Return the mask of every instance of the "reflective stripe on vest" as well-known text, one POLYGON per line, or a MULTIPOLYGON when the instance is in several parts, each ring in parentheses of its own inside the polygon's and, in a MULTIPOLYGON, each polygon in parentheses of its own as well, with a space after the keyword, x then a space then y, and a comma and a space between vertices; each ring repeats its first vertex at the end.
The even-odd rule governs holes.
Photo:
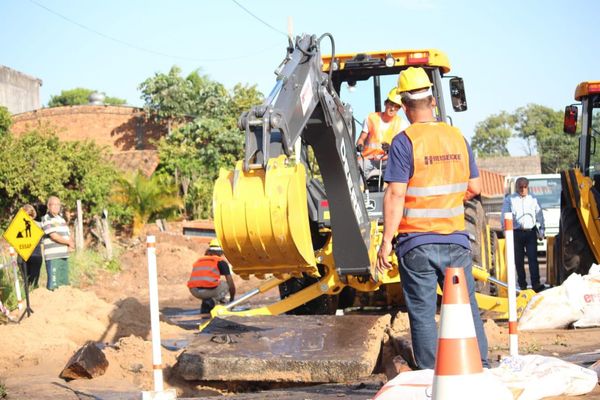
POLYGON ((218 286, 220 279, 220 272, 217 263, 223 259, 221 257, 213 256, 205 256, 200 258, 195 262, 189 279, 187 285, 190 288, 214 288, 218 286))
POLYGON ((409 180, 406 193, 403 218, 398 229, 399 233, 431 232, 447 234, 457 231, 464 230, 464 214, 463 199, 468 186, 469 174, 469 156, 466 143, 460 131, 444 123, 418 123, 411 126, 404 131, 411 141, 413 148, 414 174, 409 180))
POLYGON ((402 118, 396 115, 389 123, 385 132, 381 129, 383 112, 375 112, 369 114, 367 118, 368 134, 365 145, 365 149, 363 152, 363 157, 367 158, 375 155, 372 149, 379 149, 383 154, 382 143, 390 143, 394 136, 399 133, 402 127, 402 118))

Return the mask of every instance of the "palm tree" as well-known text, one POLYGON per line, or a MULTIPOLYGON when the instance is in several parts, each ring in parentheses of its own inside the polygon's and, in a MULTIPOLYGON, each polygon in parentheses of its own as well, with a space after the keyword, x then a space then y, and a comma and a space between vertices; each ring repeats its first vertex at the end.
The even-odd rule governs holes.
POLYGON ((184 205, 179 197, 177 187, 164 176, 156 175, 147 177, 139 171, 135 174, 123 177, 115 188, 112 194, 112 199, 130 208, 133 212, 133 236, 138 236, 144 224, 152 218, 162 217, 167 215, 171 215, 184 205))

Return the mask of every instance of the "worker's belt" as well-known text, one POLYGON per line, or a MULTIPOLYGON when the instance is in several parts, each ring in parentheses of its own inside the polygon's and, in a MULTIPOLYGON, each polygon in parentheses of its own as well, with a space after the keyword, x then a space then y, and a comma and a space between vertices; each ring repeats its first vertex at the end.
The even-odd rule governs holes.
POLYGON ((530 232, 534 230, 533 228, 527 229, 519 228, 514 229, 517 231, 528 232, 530 232))

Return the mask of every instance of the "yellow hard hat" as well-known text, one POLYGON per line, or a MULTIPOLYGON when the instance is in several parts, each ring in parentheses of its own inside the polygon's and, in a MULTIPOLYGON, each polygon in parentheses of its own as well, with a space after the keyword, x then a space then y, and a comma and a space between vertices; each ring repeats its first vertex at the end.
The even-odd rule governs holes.
POLYGON ((219 240, 215 238, 216 239, 212 239, 209 243, 209 249, 214 250, 222 251, 222 249, 219 240))
POLYGON ((388 95, 387 100, 392 102, 398 105, 400 105, 402 104, 401 99, 401 97, 397 87, 393 87, 395 88, 391 89, 388 95))
POLYGON ((432 85, 427 74, 423 68, 417 67, 410 67, 405 70, 401 71, 398 78, 398 92, 406 92, 421 89, 430 88, 432 85))

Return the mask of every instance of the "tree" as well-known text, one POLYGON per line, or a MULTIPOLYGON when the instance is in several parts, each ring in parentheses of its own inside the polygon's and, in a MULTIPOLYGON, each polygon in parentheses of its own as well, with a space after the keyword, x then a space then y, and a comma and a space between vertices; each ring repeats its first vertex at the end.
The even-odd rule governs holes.
POLYGON ((119 180, 118 184, 112 192, 112 199, 131 209, 133 213, 133 236, 138 236, 144 224, 152 218, 157 218, 169 216, 179 208, 183 204, 177 194, 177 187, 172 184, 168 176, 156 174, 149 178, 138 171, 136 174, 128 176, 119 180))
POLYGON ((578 148, 578 138, 568 135, 563 132, 563 113, 538 104, 530 104, 526 106, 518 108, 515 112, 516 121, 515 128, 516 135, 526 141, 529 154, 534 154, 536 150, 541 159, 541 168, 543 173, 553 173, 570 167, 577 158, 578 148))
POLYGON ((2 136, 8 134, 11 126, 12 124, 12 120, 11 115, 10 113, 6 107, 0 106, 0 136, 2 136))
POLYGON ((0 220, 4 226, 23 204, 44 204, 50 195, 58 195, 69 210, 74 208, 77 199, 81 199, 86 213, 99 214, 103 208, 107 208, 116 215, 123 215, 122 211, 108 201, 110 190, 118 176, 117 171, 106 160, 107 150, 91 142, 60 142, 54 132, 46 128, 25 133, 18 137, 7 135, 0 137, 0 157, 3 161, 0 165, 0 220))
POLYGON ((513 127, 516 121, 514 116, 504 111, 499 114, 490 116, 476 125, 475 132, 471 144, 472 148, 476 155, 480 157, 501 156, 505 156, 509 155, 507 144, 512 135, 513 127))
POLYGON ((177 127, 166 137, 161 139, 158 144, 160 163, 157 171, 173 176, 183 195, 186 213, 194 218, 210 216, 212 188, 220 167, 231 168, 238 159, 242 157, 244 137, 237 126, 237 121, 242 111, 262 102, 263 95, 253 86, 237 84, 230 93, 223 85, 199 74, 198 69, 183 79, 180 68, 173 66, 168 74, 156 74, 139 85, 146 109, 156 121, 167 121, 177 127))
POLYGON ((476 126, 476 132, 472 140, 473 151, 480 157, 493 156, 504 156, 508 155, 507 145, 510 138, 519 138, 524 140, 526 144, 526 152, 530 155, 538 153, 540 157, 542 173, 552 173, 569 168, 577 158, 578 147, 577 142, 578 138, 563 133, 563 113, 541 105, 530 104, 519 108, 512 114, 504 111, 499 114, 490 116, 476 126))
MULTIPOLYGON (((75 105, 82 105, 89 104, 89 98, 92 93, 96 92, 95 90, 83 88, 74 88, 76 89, 62 90, 60 95, 51 96, 48 107, 55 107, 75 105)), ((125 100, 115 97, 110 97, 106 96, 103 103, 110 105, 121 105, 126 103, 125 100)))

